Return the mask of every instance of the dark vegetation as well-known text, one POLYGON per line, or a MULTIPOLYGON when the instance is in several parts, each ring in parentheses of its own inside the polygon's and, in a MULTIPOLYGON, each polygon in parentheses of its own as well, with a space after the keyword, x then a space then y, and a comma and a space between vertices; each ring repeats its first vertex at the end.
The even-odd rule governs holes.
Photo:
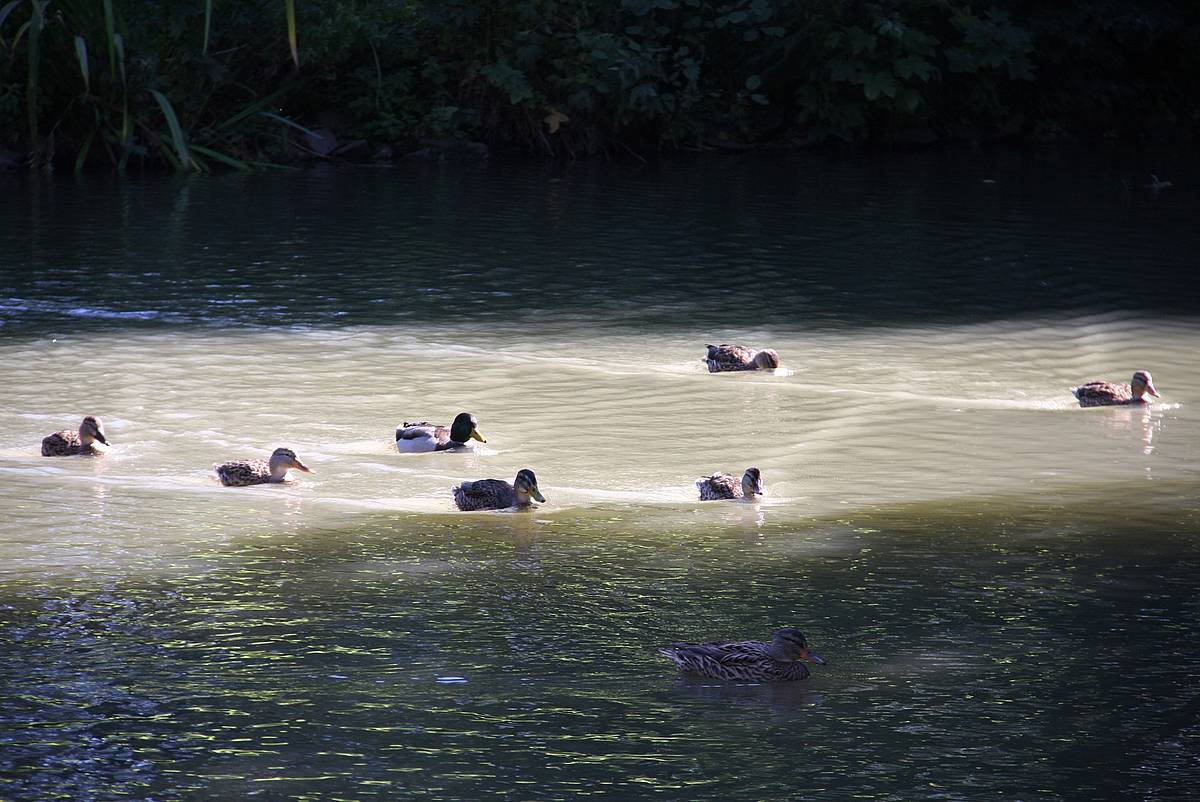
POLYGON ((569 157, 655 150, 851 142, 885 144, 962 140, 1187 142, 1200 135, 1200 3, 1164 0, 1042 1, 900 0, 874 3, 833 0, 407 0, 0 0, 0 161, 38 166, 169 164, 182 171, 251 166, 317 156, 402 154, 429 143, 471 142, 569 157))

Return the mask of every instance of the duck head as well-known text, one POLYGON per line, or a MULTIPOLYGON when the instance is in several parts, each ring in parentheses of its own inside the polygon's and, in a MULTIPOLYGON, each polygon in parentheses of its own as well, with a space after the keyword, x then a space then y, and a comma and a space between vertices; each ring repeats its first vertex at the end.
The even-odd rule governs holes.
POLYGON ((485 438, 478 430, 475 416, 465 411, 457 415, 451 425, 450 438, 454 443, 465 443, 469 438, 482 442, 487 442, 485 438))
POLYGON ((792 662, 803 660, 819 664, 826 664, 825 660, 809 650, 805 634, 795 627, 787 627, 776 630, 768 650, 772 658, 784 662, 792 662))
POLYGON ((1153 385, 1151 375, 1148 371, 1142 370, 1138 370, 1133 374, 1131 382, 1131 392, 1134 399, 1141 399, 1144 394, 1147 393, 1154 397, 1161 397, 1153 385))
POLYGON ((546 499, 540 492, 537 485, 537 480, 532 470, 522 469, 518 473, 514 482, 514 487, 519 505, 524 506, 529 505, 531 497, 539 502, 545 503, 546 499))
POLYGON ((760 470, 755 467, 749 467, 745 472, 742 478, 741 483, 743 495, 746 499, 751 499, 757 496, 763 496, 767 494, 762 483, 760 470))
POLYGON ((314 473, 311 469, 299 460, 290 448, 280 447, 273 452, 269 461, 271 476, 273 481, 283 481, 289 469, 295 469, 307 473, 314 473))
POLYGON ((104 445, 108 445, 102 422, 98 418, 88 415, 82 421, 78 431, 81 443, 85 446, 90 446, 93 442, 98 441, 104 445))
POLYGON ((754 357, 754 362, 757 368, 765 370, 769 369, 772 370, 777 368, 781 365, 778 353, 772 349, 765 349, 756 353, 754 357))

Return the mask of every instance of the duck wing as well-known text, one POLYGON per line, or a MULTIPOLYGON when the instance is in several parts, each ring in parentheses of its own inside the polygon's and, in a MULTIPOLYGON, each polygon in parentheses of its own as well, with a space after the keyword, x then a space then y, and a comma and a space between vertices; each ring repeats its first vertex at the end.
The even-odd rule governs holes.
POLYGON ((754 682, 785 681, 805 679, 810 675, 807 667, 799 662, 781 662, 769 656, 767 644, 755 641, 737 642, 715 642, 699 644, 676 643, 659 651, 674 661, 683 670, 714 678, 754 682))
POLYGON ((513 486, 503 480, 491 479, 484 479, 465 482, 452 489, 457 506, 464 511, 487 509, 502 509, 516 505, 516 494, 513 486))
POLYGON ((405 422, 396 431, 396 441, 430 438, 434 440, 438 446, 442 446, 450 442, 450 429, 443 425, 431 423, 427 421, 405 422))
POLYGON ((733 499, 743 497, 740 480, 729 474, 716 473, 710 476, 698 479, 695 484, 699 491, 701 500, 716 500, 733 499))
POLYGON ((270 467, 268 462, 264 460, 237 460, 213 465, 213 468, 222 484, 228 486, 243 486, 266 483, 270 476, 270 467))
POLYGON ((1132 399, 1132 393, 1130 385, 1103 381, 1092 381, 1071 389, 1074 395, 1083 407, 1119 404, 1123 404, 1132 399))
POLYGON ((754 367, 755 350, 743 345, 729 344, 712 345, 707 345, 708 352, 704 360, 707 364, 710 372, 733 371, 750 369, 754 367))
POLYGON ((41 455, 46 456, 62 456, 78 454, 82 447, 82 443, 77 431, 63 430, 51 434, 43 438, 41 445, 41 455))

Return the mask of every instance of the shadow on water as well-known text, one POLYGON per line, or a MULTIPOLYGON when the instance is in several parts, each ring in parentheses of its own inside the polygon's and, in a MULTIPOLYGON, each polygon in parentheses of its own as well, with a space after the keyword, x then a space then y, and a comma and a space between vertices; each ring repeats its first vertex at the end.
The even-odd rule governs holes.
POLYGON ((448 798, 489 791, 504 798, 654 793, 668 799, 745 795, 756 798, 1183 799, 1196 783, 1198 657, 1194 579, 1200 569, 1196 504, 1160 514, 1133 501, 1142 491, 1107 489, 1108 498, 1067 503, 990 499, 896 506, 761 528, 752 540, 740 524, 699 525, 667 534, 616 525, 602 516, 347 516, 347 523, 252 539, 193 556, 189 569, 149 579, 142 574, 56 584, 32 580, 5 584, 0 602, 2 628, 0 762, 11 798, 280 798, 312 793, 350 798, 448 798), (828 663, 801 685, 762 687, 680 677, 653 649, 669 641, 765 636, 782 623, 801 625, 828 663))
POLYGON ((1062 310, 1194 312, 1197 196, 1184 188, 1156 194, 1129 183, 1138 166, 1098 160, 946 153, 847 161, 814 156, 760 157, 642 166, 417 165, 313 170, 297 175, 235 175, 192 181, 134 181, 99 177, 7 180, 11 201, 0 208, 6 264, 0 278, 0 333, 10 336, 69 330, 194 324, 270 326, 418 325, 424 322, 627 327, 829 327, 972 321, 1038 315, 1062 310))

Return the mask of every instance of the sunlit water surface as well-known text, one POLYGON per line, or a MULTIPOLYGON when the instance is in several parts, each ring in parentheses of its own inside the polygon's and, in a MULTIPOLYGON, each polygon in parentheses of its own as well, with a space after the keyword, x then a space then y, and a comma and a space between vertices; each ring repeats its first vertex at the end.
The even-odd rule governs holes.
POLYGON ((1136 166, 923 156, 867 162, 724 161, 636 168, 418 167, 176 182, 7 178, 0 213, 0 698, 0 799, 467 798, 1188 799, 1200 780, 1200 603, 1200 334, 1195 193, 1154 194, 1128 182, 1136 166), (764 637, 776 626, 799 625, 828 662, 808 682, 775 687, 680 679, 654 647, 675 640, 764 637), (458 514, 448 489, 462 479, 512 476, 532 467, 549 502, 532 513, 458 514), (471 410, 489 441, 469 454, 399 455, 391 431, 404 418, 448 419, 471 410), (222 489, 209 470, 215 460, 265 455, 286 444, 316 471, 281 486, 222 489), (1078 410, 1066 388, 1096 376, 1124 380, 1137 367, 1151 369, 1164 398, 1151 407, 1078 410), (103 417, 113 447, 100 459, 39 457, 39 438, 90 413, 103 417), (788 368, 775 374, 705 374, 703 343, 728 340, 776 347, 788 368), (696 502, 696 476, 759 466, 769 494, 758 504, 696 502))

